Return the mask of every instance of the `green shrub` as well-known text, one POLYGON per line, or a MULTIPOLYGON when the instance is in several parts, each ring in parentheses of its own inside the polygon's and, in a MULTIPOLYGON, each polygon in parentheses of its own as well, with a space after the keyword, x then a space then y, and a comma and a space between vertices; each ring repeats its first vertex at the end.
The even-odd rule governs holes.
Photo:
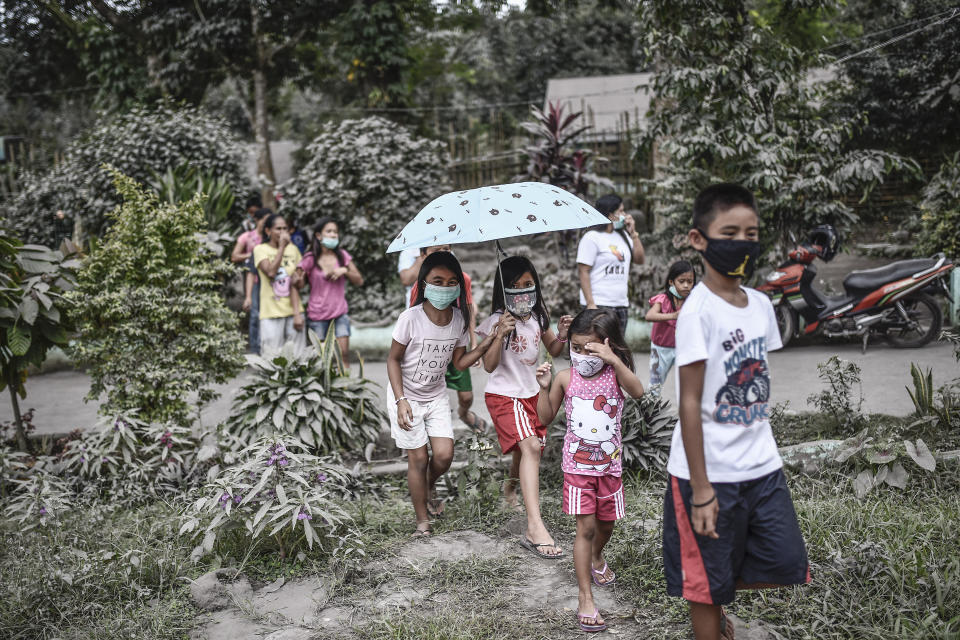
POLYGON ((214 254, 227 258, 239 232, 239 225, 235 213, 237 199, 232 186, 224 178, 208 172, 204 173, 189 164, 183 164, 175 168, 168 167, 164 173, 152 172, 151 186, 157 192, 161 202, 176 204, 187 202, 200 193, 205 196, 202 203, 207 231, 203 239, 214 254))
POLYGON ((214 447, 202 447, 200 442, 189 429, 173 424, 149 424, 137 418, 135 414, 126 414, 100 421, 95 430, 85 433, 80 439, 67 442, 58 470, 88 502, 106 496, 113 502, 127 504, 138 503, 161 495, 178 493, 201 481, 217 456, 218 450, 214 447))
POLYGON ((115 184, 125 203, 110 215, 114 224, 99 247, 80 270, 77 288, 68 295, 79 334, 69 350, 76 361, 85 363, 91 376, 90 400, 107 393, 100 410, 103 416, 133 411, 145 422, 187 424, 190 409, 188 398, 196 392, 202 405, 216 397, 211 385, 225 383, 243 368, 243 346, 234 315, 226 307, 220 293, 222 279, 234 273, 236 269, 205 250, 195 234, 204 229, 202 198, 196 197, 186 203, 160 205, 155 194, 139 187, 132 179, 114 170, 115 184))
POLYGON ((344 555, 363 555, 363 550, 351 545, 357 534, 350 531, 351 518, 339 505, 343 500, 343 486, 349 472, 331 462, 306 453, 311 446, 295 439, 272 437, 257 440, 234 456, 235 462, 221 471, 215 479, 203 487, 202 494, 184 513, 180 533, 200 541, 191 554, 196 561, 212 552, 223 556, 229 550, 239 557, 262 545, 276 546, 281 558, 287 558, 304 546, 311 550, 315 542, 332 547, 344 555))
POLYGON ((109 220, 108 214, 122 201, 110 174, 102 168, 105 164, 113 166, 139 182, 147 182, 153 174, 186 164, 203 173, 215 176, 230 184, 240 204, 233 207, 234 220, 240 221, 242 198, 251 188, 245 166, 245 154, 242 145, 222 121, 197 108, 159 104, 154 107, 137 107, 123 114, 102 117, 93 128, 69 144, 65 154, 65 160, 48 172, 24 174, 20 183, 20 191, 2 213, 27 241, 51 245, 55 240, 54 213, 60 208, 73 218, 79 216, 87 233, 97 237, 103 234, 109 220))
POLYGON ((956 152, 951 158, 947 159, 923 190, 923 197, 920 203, 921 217, 921 229, 917 239, 917 253, 926 256, 939 252, 943 252, 953 258, 960 257, 960 152, 956 152))
POLYGON ((24 422, 21 416, 18 399, 26 396, 25 382, 28 366, 41 366, 50 347, 66 345, 72 327, 66 312, 69 305, 64 294, 75 286, 75 271, 80 263, 72 257, 73 244, 64 241, 64 251, 53 251, 40 245, 23 245, 0 227, 0 365, 2 372, 0 379, 0 391, 9 388, 18 448, 26 451, 27 443, 24 422))
POLYGON ((59 516, 71 507, 73 500, 73 494, 62 480, 48 472, 41 471, 30 475, 24 479, 13 481, 17 485, 4 509, 4 517, 17 523, 21 531, 29 531, 39 527, 45 527, 59 524, 59 516))
POLYGON ((297 437, 321 455, 348 451, 362 452, 368 443, 375 441, 386 418, 380 397, 373 390, 374 383, 362 377, 362 366, 359 377, 349 377, 343 369, 335 339, 330 337, 322 343, 312 335, 314 349, 299 349, 289 342, 270 360, 257 356, 248 356, 254 374, 237 394, 230 417, 223 429, 245 446, 260 437, 275 433, 280 437, 297 437))
POLYGON ((862 426, 865 419, 861 411, 863 402, 860 369, 857 364, 833 356, 825 362, 818 364, 819 377, 827 386, 826 390, 808 397, 808 401, 816 407, 818 411, 830 417, 835 421, 836 427, 841 433, 852 433, 862 426), (853 396, 854 386, 858 389, 856 401, 853 396))
POLYGON ((924 441, 918 437, 917 441, 885 439, 878 442, 868 435, 868 429, 864 429, 860 433, 844 442, 833 457, 835 461, 845 465, 850 471, 856 496, 862 498, 875 488, 884 484, 901 490, 906 488, 910 475, 903 463, 907 462, 908 466, 918 468, 928 473, 933 473, 936 467, 936 460, 924 441))
POLYGON ((300 227, 309 228, 322 216, 331 215, 339 219, 342 245, 352 254, 365 278, 363 289, 348 288, 352 318, 376 320, 388 315, 385 302, 393 301, 402 305, 401 297, 387 290, 387 285, 396 281, 396 254, 384 254, 384 249, 408 221, 432 199, 449 190, 447 171, 449 162, 444 143, 414 136, 407 128, 378 116, 327 124, 306 149, 308 160, 296 177, 279 187, 282 194, 281 213, 291 212, 298 218, 300 227))
POLYGON ((621 428, 623 465, 625 469, 661 472, 665 469, 672 441, 673 431, 678 419, 676 415, 669 412, 670 402, 647 391, 640 399, 627 397, 624 404, 621 428))

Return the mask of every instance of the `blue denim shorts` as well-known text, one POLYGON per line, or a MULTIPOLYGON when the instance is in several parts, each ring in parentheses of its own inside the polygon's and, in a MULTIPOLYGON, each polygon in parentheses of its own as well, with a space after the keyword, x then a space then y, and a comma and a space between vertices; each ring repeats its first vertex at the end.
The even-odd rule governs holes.
POLYGON ((320 340, 325 340, 328 332, 330 323, 334 322, 334 333, 336 338, 347 337, 351 336, 351 331, 349 315, 345 313, 337 318, 324 320, 312 320, 308 319, 308 328, 316 333, 320 340))

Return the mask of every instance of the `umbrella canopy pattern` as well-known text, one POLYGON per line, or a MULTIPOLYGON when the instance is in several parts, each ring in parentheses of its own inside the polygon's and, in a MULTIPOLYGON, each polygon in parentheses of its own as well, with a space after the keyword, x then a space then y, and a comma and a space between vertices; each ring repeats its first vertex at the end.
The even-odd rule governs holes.
POLYGON ((401 231, 387 249, 387 253, 435 245, 483 242, 530 234, 580 228, 609 223, 609 219, 575 195, 549 184, 536 182, 489 186, 449 193, 436 198, 420 211, 401 231))

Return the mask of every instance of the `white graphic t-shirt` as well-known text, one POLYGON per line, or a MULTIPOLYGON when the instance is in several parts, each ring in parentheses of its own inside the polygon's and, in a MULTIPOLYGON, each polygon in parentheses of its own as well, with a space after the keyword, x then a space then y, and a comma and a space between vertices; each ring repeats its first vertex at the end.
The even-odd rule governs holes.
POLYGON ((463 318, 459 310, 454 309, 450 323, 445 326, 437 326, 427 316, 421 304, 402 312, 393 331, 392 339, 407 346, 401 365, 404 396, 412 400, 423 401, 431 401, 446 392, 445 373, 456 347, 466 347, 469 342, 468 334, 464 329, 463 318))
MULTIPOLYGON (((502 348, 500 364, 489 376, 485 392, 513 398, 529 398, 538 394, 540 387, 536 380, 536 368, 538 363, 541 332, 540 325, 532 314, 524 321, 517 321, 515 327, 516 331, 505 339, 508 343, 505 350, 503 343, 494 343, 490 348, 502 348)), ((484 338, 494 332, 494 328, 502 316, 502 311, 491 315, 476 328, 477 335, 484 338)))
MULTIPOLYGON (((580 239, 577 254, 577 263, 591 266, 590 279, 593 301, 597 306, 625 307, 629 305, 628 296, 628 284, 632 253, 632 248, 619 232, 589 231, 580 239)), ((586 299, 581 288, 580 295, 580 304, 586 305, 586 299)))
MULTIPOLYGON (((748 297, 748 306, 741 308, 730 304, 712 292, 702 281, 696 285, 681 309, 676 328, 676 364, 678 368, 699 361, 706 361, 701 407, 704 450, 708 480, 712 482, 740 482, 759 478, 781 468, 782 464, 769 421, 770 376, 766 352, 781 348, 782 344, 772 304, 767 296, 750 288, 743 288, 748 297)), ((670 474, 685 479, 690 477, 679 422, 674 431, 667 469, 670 474)))

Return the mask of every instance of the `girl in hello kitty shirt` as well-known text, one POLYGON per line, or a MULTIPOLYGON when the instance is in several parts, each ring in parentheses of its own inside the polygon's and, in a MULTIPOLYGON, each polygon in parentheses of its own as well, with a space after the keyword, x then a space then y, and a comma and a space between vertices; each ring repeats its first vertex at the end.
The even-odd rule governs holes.
POLYGON ((645 390, 635 374, 632 355, 624 340, 617 317, 609 310, 587 309, 573 319, 569 329, 571 369, 561 371, 551 380, 551 363, 545 363, 537 369, 537 380, 541 388, 537 405, 538 418, 544 424, 551 423, 563 402, 568 419, 562 461, 563 479, 563 511, 577 517, 574 560, 579 589, 577 619, 581 629, 590 632, 602 631, 608 628, 593 600, 592 585, 607 587, 615 583, 616 575, 604 562, 603 551, 612 534, 614 522, 625 515, 622 481, 621 442, 620 426, 625 392, 639 398, 645 390))

